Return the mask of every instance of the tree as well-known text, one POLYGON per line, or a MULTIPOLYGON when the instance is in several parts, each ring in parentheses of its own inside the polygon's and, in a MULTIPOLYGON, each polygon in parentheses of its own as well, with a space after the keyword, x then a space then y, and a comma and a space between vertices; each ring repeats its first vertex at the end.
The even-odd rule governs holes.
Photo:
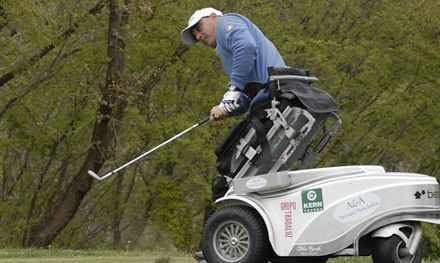
POLYGON ((124 0, 124 8, 118 8, 118 1, 112 0, 109 3, 108 55, 109 60, 107 65, 106 82, 105 86, 102 91, 102 100, 98 109, 91 142, 92 146, 89 150, 82 166, 65 193, 63 199, 57 206, 56 210, 38 223, 35 227, 31 229, 31 235, 27 242, 29 246, 48 246, 52 241, 74 216, 84 197, 91 188, 92 180, 87 174, 88 169, 99 170, 103 164, 107 152, 110 146, 111 141, 117 132, 113 127, 111 122, 117 122, 122 120, 127 103, 124 95, 121 91, 122 76, 124 68, 125 42, 124 38, 126 30, 128 24, 130 0, 124 0))

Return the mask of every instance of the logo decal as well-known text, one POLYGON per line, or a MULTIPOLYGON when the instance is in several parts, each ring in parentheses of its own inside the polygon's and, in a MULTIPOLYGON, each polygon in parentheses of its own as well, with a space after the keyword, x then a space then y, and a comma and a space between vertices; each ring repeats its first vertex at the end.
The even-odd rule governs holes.
POLYGON ((366 194, 348 199, 336 207, 334 214, 335 219, 341 222, 351 222, 360 220, 365 218, 369 216, 375 212, 381 204, 381 200, 379 196, 375 194, 371 193, 366 193, 366 194))
POLYGON ((315 246, 311 245, 307 246, 302 245, 300 246, 296 246, 296 249, 295 249, 298 253, 299 255, 304 256, 316 256, 322 253, 322 247, 320 246, 315 246))
POLYGON ((429 199, 433 199, 440 198, 440 192, 438 191, 430 191, 420 190, 422 191, 418 191, 412 195, 416 198, 414 199, 425 199, 425 198, 429 199))
POLYGON ((246 186, 250 189, 257 190, 255 189, 260 189, 267 185, 267 180, 264 178, 259 177, 256 177, 252 178, 246 182, 246 186))
POLYGON ((307 213, 314 212, 322 211, 324 209, 323 198, 322 190, 323 189, 319 188, 318 189, 314 189, 302 191, 301 196, 302 194, 302 199, 303 213, 307 213))
POLYGON ((282 202, 281 205, 281 211, 283 211, 284 215, 284 228, 285 238, 292 238, 293 236, 292 211, 295 210, 296 210, 296 202, 282 202))

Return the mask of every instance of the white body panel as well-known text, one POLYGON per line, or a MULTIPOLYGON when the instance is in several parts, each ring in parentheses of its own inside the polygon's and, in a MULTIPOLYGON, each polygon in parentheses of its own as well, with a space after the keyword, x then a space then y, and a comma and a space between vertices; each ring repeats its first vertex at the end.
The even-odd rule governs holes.
POLYGON ((233 186, 223 198, 218 199, 217 203, 225 205, 244 204, 255 208, 265 221, 270 241, 275 252, 280 256, 314 256, 334 254, 354 244, 353 254, 358 255, 357 242, 363 235, 395 222, 412 221, 424 221, 440 224, 440 198, 438 182, 434 177, 411 173, 388 173, 380 166, 346 166, 340 167, 324 168, 281 172, 233 180, 233 186))

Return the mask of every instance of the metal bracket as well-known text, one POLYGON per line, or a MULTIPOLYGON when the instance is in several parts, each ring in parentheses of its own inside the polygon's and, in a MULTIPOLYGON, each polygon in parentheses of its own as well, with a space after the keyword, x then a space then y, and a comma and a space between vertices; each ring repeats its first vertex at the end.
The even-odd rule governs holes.
POLYGON ((279 110, 277 106, 281 103, 275 100, 272 100, 272 108, 264 110, 267 112, 267 117, 274 122, 275 122, 282 126, 285 130, 285 131, 287 138, 291 139, 293 138, 296 131, 290 126, 288 124, 284 116, 279 110))

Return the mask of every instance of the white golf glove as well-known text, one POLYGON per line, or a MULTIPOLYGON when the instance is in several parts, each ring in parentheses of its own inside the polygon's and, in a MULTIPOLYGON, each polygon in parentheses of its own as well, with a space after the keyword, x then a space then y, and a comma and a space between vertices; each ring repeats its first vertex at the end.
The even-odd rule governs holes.
POLYGON ((233 116, 236 115, 240 114, 248 110, 249 104, 249 100, 248 96, 244 93, 240 91, 236 90, 228 90, 224 95, 222 100, 219 105, 219 107, 228 112, 233 116))

